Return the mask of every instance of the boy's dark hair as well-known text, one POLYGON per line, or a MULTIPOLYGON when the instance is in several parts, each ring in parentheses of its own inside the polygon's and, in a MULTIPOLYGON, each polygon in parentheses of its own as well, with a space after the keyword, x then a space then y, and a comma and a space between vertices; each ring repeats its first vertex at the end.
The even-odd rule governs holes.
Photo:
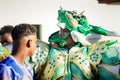
POLYGON ((11 25, 6 25, 2 27, 0 31, 0 35, 2 35, 6 33, 11 33, 13 28, 13 26, 11 25))
POLYGON ((16 25, 13 29, 12 32, 12 36, 13 40, 18 40, 22 37, 25 36, 32 35, 32 34, 37 32, 37 29, 33 26, 29 24, 18 24, 20 25, 16 25))

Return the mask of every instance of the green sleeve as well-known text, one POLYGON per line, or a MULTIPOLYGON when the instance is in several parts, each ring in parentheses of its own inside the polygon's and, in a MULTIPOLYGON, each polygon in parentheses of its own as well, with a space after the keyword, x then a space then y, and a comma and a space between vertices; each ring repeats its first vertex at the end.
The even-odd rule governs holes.
POLYGON ((98 26, 89 25, 92 27, 92 32, 104 35, 106 36, 108 32, 108 30, 106 30, 98 26))

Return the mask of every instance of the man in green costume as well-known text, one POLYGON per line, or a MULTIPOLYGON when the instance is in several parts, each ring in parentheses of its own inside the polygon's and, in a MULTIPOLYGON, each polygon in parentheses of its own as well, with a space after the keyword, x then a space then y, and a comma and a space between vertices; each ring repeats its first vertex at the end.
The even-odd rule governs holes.
MULTIPOLYGON (((37 55, 31 58, 36 61, 37 65, 37 66, 34 67, 36 76, 35 76, 37 80, 98 80, 109 80, 107 79, 115 80, 119 80, 120 78, 119 70, 120 68, 119 63, 120 65, 120 45, 116 42, 118 41, 105 41, 97 42, 91 45, 86 45, 86 46, 82 43, 81 42, 83 39, 78 36, 83 36, 81 35, 77 35, 75 34, 81 33, 79 28, 80 26, 75 25, 77 24, 73 24, 77 22, 75 21, 74 23, 71 19, 70 13, 68 12, 64 14, 64 10, 62 10, 63 12, 63 16, 60 12, 60 9, 58 12, 63 18, 67 16, 67 18, 62 20, 58 16, 58 20, 62 23, 62 26, 60 25, 59 24, 60 30, 56 32, 49 37, 49 40, 50 44, 44 44, 44 46, 40 47, 41 45, 40 43, 36 44, 38 45, 37 50, 37 55), (68 23, 69 25, 69 26, 65 24, 68 23)), ((107 30, 101 29, 106 32, 106 34, 108 33, 107 30)))
MULTIPOLYGON (((68 11, 61 8, 58 12, 58 22, 59 20, 58 26, 61 27, 65 27, 69 30, 71 31, 71 34, 75 36, 79 36, 78 35, 80 36, 76 39, 77 38, 72 38, 76 40, 75 41, 78 41, 79 39, 79 43, 80 41, 83 45, 87 45, 85 44, 89 45, 90 43, 86 40, 86 36, 88 36, 88 34, 95 34, 93 33, 102 35, 106 36, 110 36, 119 37, 120 35, 115 32, 106 30, 99 26, 95 26, 88 23, 86 16, 83 15, 84 11, 80 13, 80 14, 75 11, 68 11), (70 30, 75 30, 73 31, 70 30), (77 31, 79 32, 74 32, 77 31)), ((96 37, 98 37, 97 35, 96 37)), ((57 39, 56 41, 58 41, 57 39)))

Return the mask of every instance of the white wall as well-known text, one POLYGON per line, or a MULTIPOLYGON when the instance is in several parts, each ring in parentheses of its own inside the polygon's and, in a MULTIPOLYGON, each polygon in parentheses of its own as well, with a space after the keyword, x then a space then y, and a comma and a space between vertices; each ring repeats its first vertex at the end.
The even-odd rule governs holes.
POLYGON ((99 5, 97 0, 0 0, 0 26, 3 26, 7 24, 15 25, 21 23, 41 24, 43 25, 42 28, 42 40, 47 42, 49 35, 53 32, 59 29, 58 28, 56 25, 57 23, 57 12, 61 5, 64 9, 69 10, 76 10, 80 12, 83 10, 85 10, 85 13, 84 13, 88 18, 89 23, 96 25, 102 26, 102 27, 106 29, 115 31, 119 32, 120 30, 120 10, 120 4, 114 5, 100 4, 99 5))

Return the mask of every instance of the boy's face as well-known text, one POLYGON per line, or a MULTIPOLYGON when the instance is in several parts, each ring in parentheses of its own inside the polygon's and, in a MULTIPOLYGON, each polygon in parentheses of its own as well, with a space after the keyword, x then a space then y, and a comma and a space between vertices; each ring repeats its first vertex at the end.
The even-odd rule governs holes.
POLYGON ((6 45, 13 42, 12 37, 10 33, 6 33, 2 35, 1 36, 1 42, 3 46, 7 46, 6 45))

